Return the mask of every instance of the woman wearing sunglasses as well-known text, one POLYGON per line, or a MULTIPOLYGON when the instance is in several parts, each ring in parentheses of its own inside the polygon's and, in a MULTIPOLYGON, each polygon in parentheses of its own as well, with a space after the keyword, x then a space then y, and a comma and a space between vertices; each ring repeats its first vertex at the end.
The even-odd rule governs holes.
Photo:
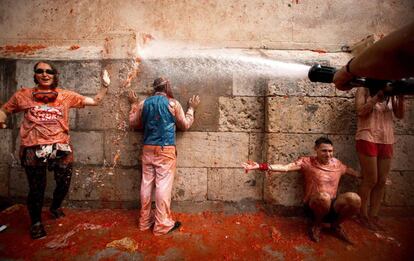
POLYGON ((75 92, 59 88, 58 71, 50 63, 41 61, 34 65, 34 81, 37 85, 32 88, 23 88, 17 91, 0 109, 0 128, 6 128, 7 115, 23 111, 24 115, 20 130, 20 154, 21 164, 25 169, 29 186, 29 192, 27 200, 27 205, 32 224, 30 230, 31 237, 35 239, 44 237, 46 233, 42 224, 41 217, 46 180, 46 170, 54 171, 56 186, 53 195, 53 199, 50 209, 51 216, 56 219, 65 215, 60 208, 61 204, 69 189, 72 174, 73 152, 70 142, 69 129, 69 108, 82 108, 86 106, 95 106, 99 104, 107 92, 107 88, 111 82, 107 70, 103 72, 102 80, 103 86, 94 98, 83 96, 75 92))

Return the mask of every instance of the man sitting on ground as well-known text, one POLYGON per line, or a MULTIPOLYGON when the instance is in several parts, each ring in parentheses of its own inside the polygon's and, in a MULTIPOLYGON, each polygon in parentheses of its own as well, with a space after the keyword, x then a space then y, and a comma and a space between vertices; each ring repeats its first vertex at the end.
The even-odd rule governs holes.
POLYGON ((352 176, 359 177, 359 173, 347 166, 337 159, 333 157, 333 144, 328 138, 320 137, 315 142, 314 149, 317 155, 298 158, 295 162, 284 165, 252 162, 242 163, 243 166, 246 171, 258 169, 264 171, 286 172, 299 171, 304 175, 305 181, 305 193, 303 201, 306 213, 310 216, 312 221, 309 231, 310 236, 313 241, 318 242, 322 223, 331 223, 332 230, 343 240, 352 243, 349 239, 340 225, 345 220, 351 217, 359 211, 361 203, 360 197, 355 193, 351 192, 344 193, 337 196, 337 191, 339 182, 342 175, 347 174, 352 176))

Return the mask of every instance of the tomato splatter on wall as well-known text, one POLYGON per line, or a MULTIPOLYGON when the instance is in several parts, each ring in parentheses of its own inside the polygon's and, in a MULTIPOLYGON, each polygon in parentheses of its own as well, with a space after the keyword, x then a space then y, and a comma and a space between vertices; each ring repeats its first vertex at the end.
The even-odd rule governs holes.
POLYGON ((80 46, 78 45, 73 45, 69 47, 69 50, 76 50, 80 48, 80 46))
POLYGON ((30 54, 42 49, 46 48, 48 46, 42 45, 34 45, 20 44, 18 45, 11 45, 1 46, 0 48, 0 52, 5 53, 21 53, 30 54))

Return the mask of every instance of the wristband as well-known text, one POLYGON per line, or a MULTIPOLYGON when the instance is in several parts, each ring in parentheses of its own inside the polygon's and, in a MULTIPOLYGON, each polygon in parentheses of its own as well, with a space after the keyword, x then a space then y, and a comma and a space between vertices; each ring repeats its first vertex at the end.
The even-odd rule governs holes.
POLYGON ((353 60, 355 57, 354 57, 350 59, 347 63, 345 67, 346 68, 346 72, 352 75, 354 75, 350 70, 350 65, 353 60))
POLYGON ((267 163, 260 163, 259 166, 259 170, 264 171, 268 171, 269 169, 269 164, 267 163))

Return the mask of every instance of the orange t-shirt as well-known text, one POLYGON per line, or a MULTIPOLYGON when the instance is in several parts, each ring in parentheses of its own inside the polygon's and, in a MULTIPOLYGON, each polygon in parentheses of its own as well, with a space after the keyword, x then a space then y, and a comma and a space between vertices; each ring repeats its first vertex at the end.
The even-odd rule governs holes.
POLYGON ((300 172, 304 175, 305 181, 305 193, 303 201, 307 203, 312 195, 323 192, 328 193, 332 199, 336 197, 338 187, 341 176, 346 173, 347 167, 339 160, 333 157, 328 164, 324 165, 318 162, 316 157, 300 157, 295 163, 296 165, 301 167, 300 172))
POLYGON ((59 93, 55 101, 47 104, 35 101, 31 95, 35 88, 22 88, 13 95, 8 102, 2 106, 2 110, 11 113, 24 112, 24 117, 20 129, 21 147, 28 147, 38 145, 43 145, 57 143, 70 144, 69 127, 69 108, 83 108, 85 97, 72 91, 56 88, 55 91, 59 93))

